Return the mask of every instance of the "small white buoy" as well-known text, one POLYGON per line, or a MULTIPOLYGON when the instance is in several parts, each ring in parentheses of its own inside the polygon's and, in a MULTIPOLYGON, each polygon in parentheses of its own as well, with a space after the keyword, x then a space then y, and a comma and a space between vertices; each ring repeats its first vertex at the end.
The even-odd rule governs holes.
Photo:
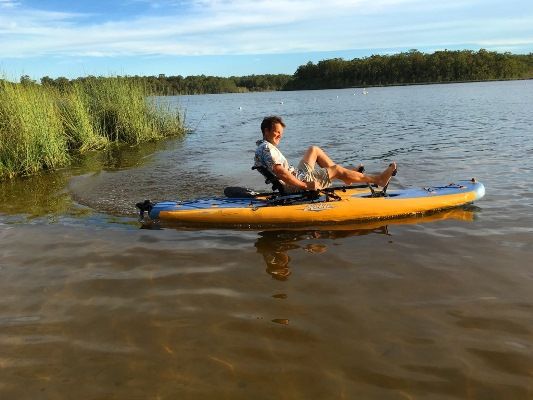
POLYGON ((284 102, 282 101, 280 101, 280 104, 284 104, 284 102))
POLYGON ((240 106, 237 108, 240 110, 242 110, 242 107, 240 106))

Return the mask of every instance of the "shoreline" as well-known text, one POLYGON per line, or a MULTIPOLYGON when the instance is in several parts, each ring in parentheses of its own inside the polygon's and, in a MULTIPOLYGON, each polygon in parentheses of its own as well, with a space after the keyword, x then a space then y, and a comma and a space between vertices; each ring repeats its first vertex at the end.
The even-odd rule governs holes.
MULTIPOLYGON (((444 84, 474 83, 499 82, 520 81, 533 80, 533 77, 529 77, 527 78, 518 78, 500 79, 478 80, 469 80, 451 81, 431 82, 409 83, 403 83, 391 84, 377 85, 359 86, 355 86, 343 88, 338 89, 361 88, 384 87, 409 86, 437 85, 444 84)), ((322 90, 321 88, 316 90, 322 90)))
POLYGON ((533 80, 532 76, 527 78, 517 78, 501 79, 479 80, 452 81, 407 83, 384 84, 378 85, 362 85, 342 87, 332 88, 308 89, 292 89, 270 90, 254 90, 231 92, 218 92, 186 94, 181 93, 173 94, 160 94, 154 96, 164 97, 187 96, 213 95, 236 94, 261 93, 286 92, 305 91, 335 90, 352 89, 377 88, 411 86, 442 85, 452 84, 471 83, 503 82, 516 81, 524 81, 533 80))

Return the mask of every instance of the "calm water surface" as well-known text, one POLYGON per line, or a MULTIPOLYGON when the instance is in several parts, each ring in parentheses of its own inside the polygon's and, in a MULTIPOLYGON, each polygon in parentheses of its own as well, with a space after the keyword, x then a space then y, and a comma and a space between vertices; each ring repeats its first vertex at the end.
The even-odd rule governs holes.
POLYGON ((533 81, 514 82, 373 88, 364 96, 360 89, 197 96, 164 99, 182 107, 193 132, 182 139, 89 157, 77 167, 52 174, 0 184, 0 399, 345 399, 533 399, 533 81), (368 224, 327 226, 294 230, 217 230, 139 229, 132 204, 146 198, 156 200, 218 195, 230 184, 264 189, 261 177, 250 170, 262 116, 275 113, 283 116, 288 125, 281 149, 295 164, 308 144, 320 144, 341 164, 365 163, 368 171, 378 171, 394 159, 401 170, 390 187, 423 186, 476 177, 486 185, 487 196, 473 206, 425 217, 368 224))

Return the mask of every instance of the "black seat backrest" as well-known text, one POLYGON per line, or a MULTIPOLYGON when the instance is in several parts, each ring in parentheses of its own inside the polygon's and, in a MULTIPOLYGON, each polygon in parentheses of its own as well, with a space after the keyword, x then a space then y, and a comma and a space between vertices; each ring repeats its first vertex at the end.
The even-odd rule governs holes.
POLYGON ((270 184, 272 185, 272 189, 273 191, 277 191, 282 195, 286 194, 284 186, 278 178, 264 166, 254 166, 253 165, 252 170, 256 170, 259 172, 266 178, 265 181, 266 184, 270 184))

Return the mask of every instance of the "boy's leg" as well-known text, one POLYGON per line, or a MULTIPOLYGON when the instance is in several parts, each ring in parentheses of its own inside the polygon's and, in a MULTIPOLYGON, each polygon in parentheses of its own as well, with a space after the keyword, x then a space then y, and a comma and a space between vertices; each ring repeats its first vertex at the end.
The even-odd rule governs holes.
POLYGON ((396 163, 391 163, 380 175, 366 175, 360 172, 343 167, 334 163, 328 155, 318 146, 310 146, 305 153, 301 161, 306 163, 313 169, 317 163, 320 167, 327 169, 330 180, 337 179, 341 180, 347 185, 355 183, 372 183, 381 186, 385 186, 391 178, 392 174, 396 168, 396 163))
POLYGON ((320 147, 316 146, 310 146, 306 151, 303 157, 302 156, 302 160, 306 163, 312 168, 314 168, 316 163, 323 168, 333 167, 335 164, 331 159, 320 147))
POLYGON ((353 170, 347 169, 343 167, 338 165, 334 165, 328 168, 328 171, 330 179, 338 179, 343 181, 347 185, 355 183, 370 183, 376 184, 380 186, 385 186, 391 178, 393 173, 396 168, 396 163, 392 162, 382 173, 378 175, 367 175, 353 170))

